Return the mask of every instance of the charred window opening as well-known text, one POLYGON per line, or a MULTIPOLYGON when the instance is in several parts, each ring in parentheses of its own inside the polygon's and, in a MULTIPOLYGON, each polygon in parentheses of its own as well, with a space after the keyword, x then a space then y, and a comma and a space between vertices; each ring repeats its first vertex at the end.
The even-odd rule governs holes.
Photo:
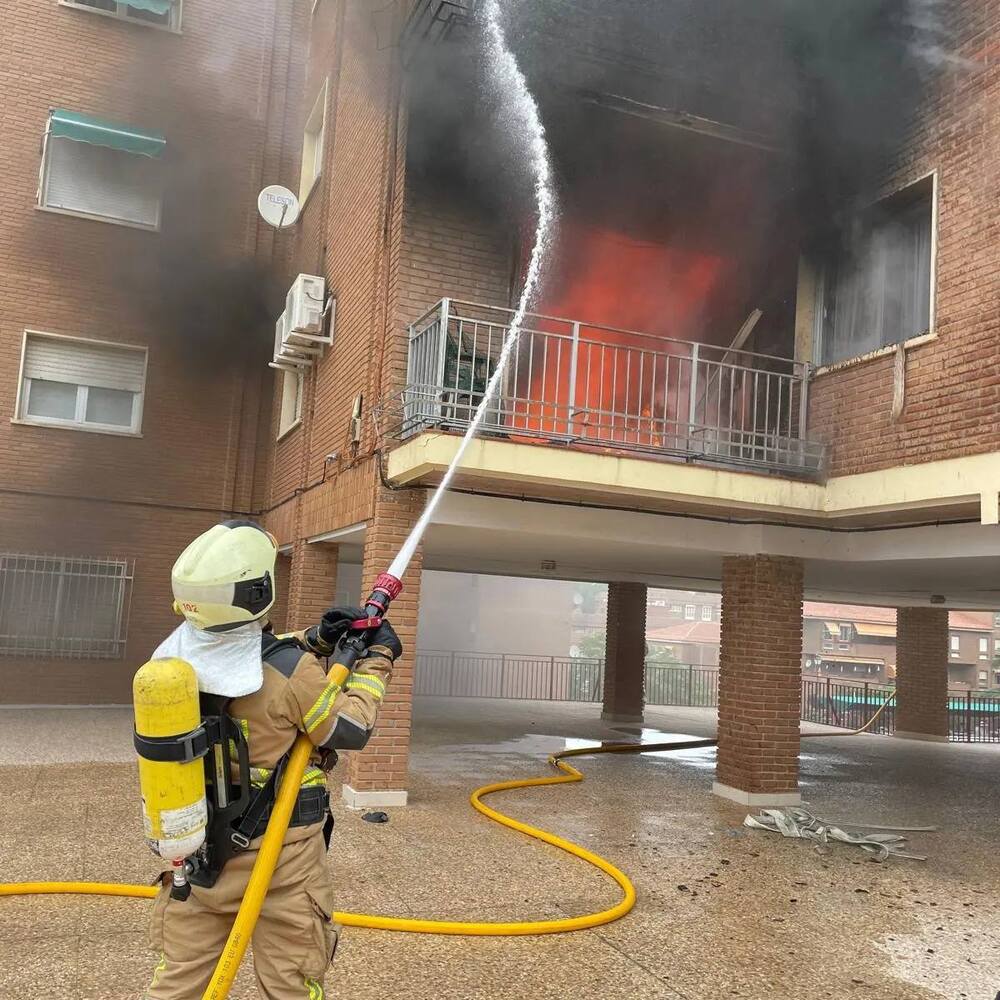
POLYGON ((817 357, 821 364, 829 364, 853 358, 930 332, 932 313, 932 258, 933 182, 928 178, 854 215, 832 241, 822 259, 816 316, 817 357))

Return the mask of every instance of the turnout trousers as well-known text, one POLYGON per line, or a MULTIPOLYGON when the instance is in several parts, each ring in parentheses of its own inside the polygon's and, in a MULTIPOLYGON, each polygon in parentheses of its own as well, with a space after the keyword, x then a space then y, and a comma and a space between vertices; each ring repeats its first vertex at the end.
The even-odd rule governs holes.
MULTIPOLYGON (((306 837, 284 845, 252 939, 254 970, 262 1000, 324 1000, 323 979, 336 949, 338 929, 331 921, 334 892, 326 860, 326 846, 320 827, 306 837)), ((145 1000, 200 1000, 210 981, 238 911, 257 852, 251 849, 229 860, 212 889, 193 886, 188 900, 171 899, 169 883, 162 888, 155 902, 150 931, 150 942, 158 960, 145 1000)))

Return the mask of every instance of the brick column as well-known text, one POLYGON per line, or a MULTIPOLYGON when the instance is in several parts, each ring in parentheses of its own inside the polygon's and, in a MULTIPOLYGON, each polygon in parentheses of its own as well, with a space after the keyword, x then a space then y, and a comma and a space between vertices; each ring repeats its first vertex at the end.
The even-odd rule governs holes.
POLYGON ((336 589, 338 546, 321 543, 310 544, 302 540, 293 543, 284 626, 289 630, 301 630, 317 623, 325 610, 332 605, 336 589))
POLYGON ((947 700, 949 649, 949 622, 947 610, 938 608, 912 607, 897 609, 897 694, 895 735, 901 737, 946 742, 949 735, 947 700))
MULTIPOLYGON (((345 803, 352 808, 399 806, 407 803, 407 780, 417 619, 419 604, 422 555, 419 548, 403 580, 404 591, 392 604, 389 617, 403 644, 404 654, 395 664, 392 679, 372 738, 364 751, 347 755, 345 781, 342 793, 345 803)), ((362 600, 379 574, 387 569, 423 509, 425 494, 421 491, 391 491, 377 485, 373 516, 366 531, 362 569, 362 600)))
POLYGON ((646 647, 645 637, 647 588, 642 583, 619 582, 609 584, 608 589, 604 692, 602 719, 614 722, 642 722, 644 710, 644 667, 646 647))
POLYGON ((275 602, 269 615, 275 631, 279 633, 287 631, 290 583, 291 583, 291 554, 279 554, 276 560, 274 585, 276 592, 275 602))
POLYGON ((798 768, 801 688, 803 569, 800 559, 762 556, 737 556, 723 559, 719 693, 718 756, 714 793, 745 805, 791 805, 801 801, 798 791, 798 768))

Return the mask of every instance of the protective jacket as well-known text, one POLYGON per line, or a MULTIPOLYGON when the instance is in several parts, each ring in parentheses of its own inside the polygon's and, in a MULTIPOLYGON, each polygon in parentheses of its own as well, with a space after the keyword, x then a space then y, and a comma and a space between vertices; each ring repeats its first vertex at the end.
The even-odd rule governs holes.
MULTIPOLYGON (((392 650, 378 645, 371 647, 342 689, 328 681, 325 662, 307 649, 304 632, 279 637, 265 630, 262 639, 263 680, 259 691, 226 701, 225 712, 238 723, 248 743, 252 784, 262 788, 302 731, 317 749, 303 777, 298 802, 322 800, 322 808, 313 821, 290 825, 254 934, 254 966, 260 995, 268 1000, 322 1000, 324 974, 336 948, 338 928, 329 919, 334 907, 333 884, 324 857, 323 829, 327 810, 325 769, 335 758, 333 751, 362 749, 369 739, 392 671, 392 650)), ((196 1000, 204 993, 239 906, 263 831, 263 823, 246 850, 229 859, 215 883, 205 887, 194 881, 188 900, 172 899, 169 885, 164 885, 154 906, 150 942, 160 957, 146 995, 149 1000, 196 1000)))
MULTIPOLYGON (((375 645, 359 664, 343 688, 328 682, 326 663, 307 649, 302 631, 281 637, 265 631, 262 642, 263 680, 260 691, 228 701, 227 713, 240 724, 249 746, 252 783, 260 787, 266 782, 275 766, 291 748, 299 732, 305 732, 316 748, 316 752, 302 779, 303 787, 326 786, 323 766, 330 758, 329 751, 360 750, 367 744, 392 672, 391 650, 375 645)), ((307 837, 315 826, 289 827, 286 843, 307 837)))

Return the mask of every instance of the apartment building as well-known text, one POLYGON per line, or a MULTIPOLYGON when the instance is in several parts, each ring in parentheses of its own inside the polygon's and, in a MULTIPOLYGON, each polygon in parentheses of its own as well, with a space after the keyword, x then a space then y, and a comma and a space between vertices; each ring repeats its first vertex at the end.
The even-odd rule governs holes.
MULTIPOLYGON (((894 681, 896 677, 896 614, 894 609, 843 605, 826 602, 805 602, 804 610, 803 647, 805 671, 825 676, 880 682, 894 681)), ((951 689, 970 688, 990 689, 999 685, 1000 673, 994 662, 1000 650, 1000 632, 995 624, 998 617, 995 612, 973 612, 951 611, 948 617, 948 653, 947 678, 951 689)))
MULTIPOLYGON (((916 79, 892 74, 924 56, 857 24, 857 36, 825 28, 826 5, 701 4, 664 26, 674 4, 518 4, 510 29, 545 122, 559 191, 560 221, 546 276, 481 436, 439 508, 392 612, 409 653, 398 666, 377 736, 347 762, 345 797, 354 804, 405 802, 413 655, 422 569, 608 583, 605 717, 641 719, 647 587, 719 590, 721 593, 719 794, 750 804, 796 802, 803 599, 861 602, 897 608, 898 730, 930 739, 947 738, 948 610, 991 609, 999 554, 997 469, 1000 458, 995 192, 998 13, 975 0, 947 5, 946 59, 916 79)), ((15 250, 26 258, 6 296, 5 369, 19 368, 25 329, 76 335, 83 316, 93 316, 91 268, 140 257, 150 228, 115 227, 37 210, 32 175, 49 107, 126 123, 168 146, 190 131, 299 194, 302 212, 295 227, 275 237, 246 216, 233 230, 279 289, 264 336, 282 319, 281 294, 304 274, 322 284, 319 338, 328 342, 295 359, 294 338, 277 327, 276 364, 230 350, 219 384, 190 381, 207 367, 180 348, 172 377, 152 393, 155 364, 167 351, 150 345, 141 437, 114 460, 82 443, 99 436, 11 423, 18 457, 37 494, 6 498, 19 551, 145 548, 127 535, 129 518, 164 541, 240 507, 261 517, 282 543, 280 624, 307 625, 336 595, 339 565, 363 588, 385 569, 441 479, 487 383, 516 304, 534 225, 523 154, 503 120, 504 96, 482 85, 487 72, 473 0, 402 0, 375 8, 358 0, 255 6, 252 14, 196 0, 166 6, 181 35, 55 2, 39 9, 71 53, 87 37, 87 57, 119 84, 96 90, 79 81, 74 102, 61 91, 17 100, 14 210, 26 235, 15 250), (135 83, 105 51, 125 57, 125 41, 96 46, 97 32, 177 43, 168 64, 178 90, 135 83), (199 506, 166 514, 110 505, 103 536, 62 499, 61 490, 100 497, 113 484, 129 500, 199 506), (204 100, 186 112, 176 100, 207 66, 231 87, 225 113, 204 100), (234 49, 198 41, 207 32, 262 35, 234 49), (273 381, 274 402, 234 388, 273 381), (88 309, 63 308, 78 281, 88 309), (50 434, 71 444, 49 462, 50 434), (23 295, 31 281, 44 281, 50 295, 23 295), (76 238, 45 226, 88 227, 76 238)), ((116 286, 86 335, 145 346, 116 286)), ((85 677, 77 700, 85 700, 93 668, 45 660, 45 677, 85 677)), ((38 36, 35 10, 15 14, 24 42, 38 36)), ((138 560, 129 644, 142 596, 138 560)), ((108 673, 127 675, 141 643, 108 673)), ((76 130, 76 118, 59 116, 56 130, 76 130)))
POLYGON ((0 118, 0 468, 0 702, 25 704, 131 702, 131 675, 178 620, 171 609, 169 570, 178 552, 195 535, 223 517, 258 509, 267 469, 260 443, 268 431, 271 374, 268 370, 273 309, 261 301, 262 275, 275 246, 269 230, 256 222, 255 200, 263 178, 280 171, 283 107, 293 26, 290 7, 267 1, 240 7, 211 0, 42 0, 6 6, 0 36, 0 118))
MULTIPOLYGON (((971 1, 948 8, 948 61, 899 119, 906 127, 870 184, 844 199, 815 159, 808 206, 781 200, 791 156, 774 155, 816 122, 835 130, 801 94, 801 67, 785 45, 785 25, 743 5, 722 5, 677 23, 667 61, 635 4, 534 5, 511 30, 548 129, 562 216, 544 290, 533 307, 501 395, 425 537, 419 559, 427 569, 608 582, 606 717, 632 720, 642 715, 641 657, 649 586, 721 590, 719 793, 746 802, 796 800, 803 599, 868 602, 897 608, 899 730, 944 738, 950 609, 991 608, 998 519, 997 272, 990 230, 996 209, 986 178, 998 148, 991 108, 1000 92, 990 52, 1000 38, 998 16, 971 1)), ((495 363, 520 285, 532 228, 530 190, 518 177, 516 152, 496 138, 473 3, 419 1, 370 14, 357 3, 319 0, 313 11, 302 103, 304 166, 280 178, 305 200, 287 272, 320 275, 337 307, 331 348, 301 372, 280 374, 267 522, 287 547, 288 621, 301 623, 325 604, 338 561, 361 564, 365 583, 386 567, 452 458, 495 363)), ((354 802, 404 802, 412 677, 404 659, 373 748, 349 762, 346 796, 354 802)), ((419 602, 420 564, 413 565, 393 616, 411 645, 419 602)), ((840 121, 863 120, 882 98, 868 86, 840 121)))

